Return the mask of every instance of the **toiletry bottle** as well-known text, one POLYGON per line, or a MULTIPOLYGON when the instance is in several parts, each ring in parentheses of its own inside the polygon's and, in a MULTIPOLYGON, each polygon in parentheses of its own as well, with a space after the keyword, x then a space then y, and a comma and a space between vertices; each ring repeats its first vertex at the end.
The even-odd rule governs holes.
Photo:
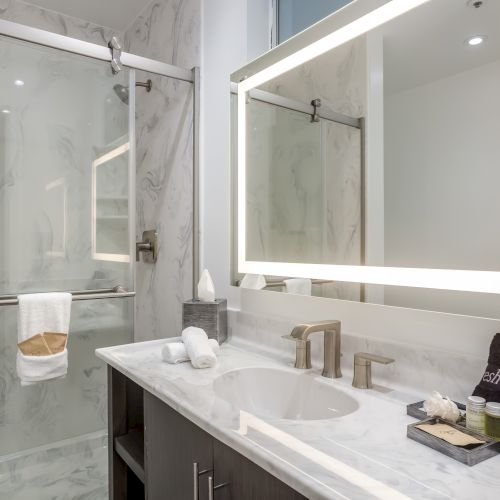
POLYGON ((484 434, 485 432, 485 413, 486 401, 484 398, 477 396, 469 396, 467 400, 466 411, 466 428, 484 434))
POLYGON ((500 403, 496 402, 489 402, 486 404, 485 415, 485 431, 487 435, 499 441, 500 441, 500 403))

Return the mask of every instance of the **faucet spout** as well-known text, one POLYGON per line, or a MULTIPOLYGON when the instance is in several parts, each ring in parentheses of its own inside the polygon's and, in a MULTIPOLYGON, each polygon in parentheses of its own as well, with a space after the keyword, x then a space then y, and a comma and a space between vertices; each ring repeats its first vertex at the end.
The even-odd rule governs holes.
POLYGON ((311 333, 324 332, 324 366, 322 376, 329 378, 338 378, 342 376, 340 364, 341 352, 341 323, 337 320, 329 320, 310 323, 306 323, 295 326, 291 333, 290 338, 296 341, 296 359, 295 368, 311 368, 309 346, 309 336, 311 333))

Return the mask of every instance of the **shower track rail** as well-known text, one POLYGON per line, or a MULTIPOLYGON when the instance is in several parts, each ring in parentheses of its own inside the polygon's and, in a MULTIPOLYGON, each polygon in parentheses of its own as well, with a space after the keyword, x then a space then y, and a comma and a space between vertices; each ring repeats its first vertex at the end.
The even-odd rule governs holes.
MULTIPOLYGON (((134 297, 136 292, 131 292, 120 286, 115 286, 117 287, 105 289, 94 289, 74 291, 69 291, 72 295, 72 301, 90 300, 113 298, 121 298, 134 297)), ((0 306, 19 305, 18 296, 14 295, 0 295, 0 306)))
MULTIPOLYGON (((111 62, 112 57, 110 49, 106 46, 103 46, 54 33, 27 26, 10 21, 0 19, 0 35, 49 47, 85 56, 104 61, 111 62)), ((183 68, 125 52, 121 52, 121 62, 123 66, 133 69, 140 70, 192 83, 194 81, 193 70, 183 68)))

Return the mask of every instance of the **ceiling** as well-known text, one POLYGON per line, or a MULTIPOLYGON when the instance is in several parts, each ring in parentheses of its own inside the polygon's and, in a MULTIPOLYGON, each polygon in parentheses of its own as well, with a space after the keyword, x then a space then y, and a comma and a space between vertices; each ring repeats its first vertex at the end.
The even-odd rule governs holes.
POLYGON ((422 85, 498 60, 500 56, 500 33, 498 29, 500 17, 500 0, 485 0, 483 7, 476 9, 468 6, 466 0, 434 0, 380 27, 384 40, 384 82, 386 93, 391 94, 422 85), (483 45, 473 47, 464 42, 468 37, 479 34, 489 37, 483 45))
POLYGON ((152 0, 27 0, 28 3, 63 14, 79 18, 96 24, 102 26, 108 27, 118 31, 123 31, 131 25, 141 12, 152 0))

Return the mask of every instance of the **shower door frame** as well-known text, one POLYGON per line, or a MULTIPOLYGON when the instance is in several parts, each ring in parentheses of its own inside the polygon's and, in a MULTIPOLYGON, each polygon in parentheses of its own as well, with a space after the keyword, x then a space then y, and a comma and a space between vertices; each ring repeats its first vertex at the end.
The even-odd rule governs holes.
MULTIPOLYGON (((193 96, 193 188, 192 196, 193 216, 193 256, 192 285, 193 297, 197 298, 197 285, 199 278, 199 267, 200 211, 199 207, 200 143, 200 113, 201 101, 200 70, 198 66, 188 69, 125 52, 121 52, 120 59, 123 66, 133 70, 139 70, 174 79, 187 82, 192 84, 193 96)), ((19 40, 84 56, 111 63, 112 55, 110 48, 32 27, 9 21, 0 19, 0 35, 19 40)), ((132 229, 131 234, 132 254, 135 254, 135 180, 136 173, 134 169, 129 169, 129 199, 133 208, 130 212, 132 229)), ((130 138, 130 156, 135 158, 135 133, 130 138)), ((135 120, 134 113, 129 120, 135 120)), ((135 279, 130 282, 135 283, 135 279)))

